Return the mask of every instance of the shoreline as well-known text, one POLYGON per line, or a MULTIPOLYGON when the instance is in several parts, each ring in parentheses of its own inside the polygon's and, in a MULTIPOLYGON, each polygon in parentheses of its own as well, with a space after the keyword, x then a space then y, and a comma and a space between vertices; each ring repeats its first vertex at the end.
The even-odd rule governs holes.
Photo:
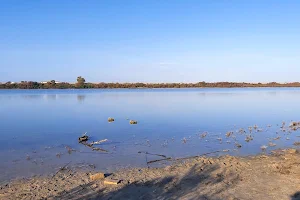
POLYGON ((66 165, 61 168, 56 174, 45 176, 39 176, 26 179, 19 179, 13 180, 7 184, 0 184, 0 199, 108 199, 232 199, 266 199, 295 200, 300 198, 299 192, 300 192, 300 149, 278 149, 273 151, 270 155, 261 155, 241 157, 225 155, 220 157, 209 157, 203 156, 175 162, 172 164, 162 168, 134 168, 119 170, 112 174, 101 174, 103 172, 84 171, 80 170, 74 171, 66 165), (95 180, 91 180, 91 175, 98 175, 102 175, 95 180))
POLYGON ((132 87, 124 88, 120 87, 114 88, 115 87, 107 88, 0 88, 0 92, 2 90, 22 90, 20 91, 27 90, 46 90, 44 91, 51 90, 130 90, 149 89, 154 89, 152 90, 159 89, 203 89, 245 89, 264 88, 300 88, 300 84, 299 86, 287 86, 283 85, 281 86, 255 86, 235 87, 177 87, 132 87))

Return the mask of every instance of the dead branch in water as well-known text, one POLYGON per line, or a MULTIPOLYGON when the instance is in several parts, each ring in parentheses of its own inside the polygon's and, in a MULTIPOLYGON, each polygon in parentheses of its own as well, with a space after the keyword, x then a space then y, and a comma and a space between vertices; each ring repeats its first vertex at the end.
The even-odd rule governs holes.
POLYGON ((83 145, 88 147, 92 149, 94 151, 109 152, 106 150, 101 148, 95 147, 92 146, 95 144, 100 144, 109 140, 105 139, 94 142, 90 143, 86 142, 89 140, 89 136, 86 135, 86 133, 81 137, 79 137, 79 143, 83 144, 83 145))
POLYGON ((65 147, 70 155, 72 152, 76 152, 76 150, 71 148, 70 146, 65 146, 65 147))
POLYGON ((198 158, 203 156, 216 153, 222 152, 224 151, 222 151, 218 150, 220 151, 215 151, 207 153, 201 154, 196 156, 192 156, 180 158, 175 159, 176 161, 188 159, 198 158))
POLYGON ((168 160, 172 160, 172 157, 168 157, 168 158, 161 159, 149 161, 148 160, 147 164, 155 163, 156 162, 168 160))
POLYGON ((147 155, 153 155, 162 157, 167 158, 167 156, 159 154, 153 154, 148 152, 140 151, 137 153, 143 153, 147 155))
POLYGON ((108 139, 102 139, 104 140, 95 141, 97 142, 92 142, 90 143, 91 145, 100 144, 108 141, 108 139))
POLYGON ((85 146, 86 146, 90 148, 94 151, 109 152, 106 150, 101 148, 95 147, 93 147, 93 144, 85 142, 79 142, 85 146))
POLYGON ((98 151, 105 152, 107 153, 108 151, 104 149, 95 147, 92 147, 93 152, 94 151, 98 151))
POLYGON ((92 148, 93 145, 89 143, 85 142, 78 142, 84 145, 85 146, 92 148))
MULTIPOLYGON (((169 160, 176 161, 188 159, 198 158, 206 155, 222 152, 227 152, 223 150, 220 151, 220 150, 217 151, 215 151, 202 154, 196 156, 192 156, 180 158, 172 159, 172 157, 167 157, 163 155, 155 154, 149 154, 152 155, 158 155, 164 157, 163 159, 154 160, 146 162, 148 163, 146 164, 149 164, 162 161, 169 160)), ((141 153, 145 153, 146 155, 150 153, 146 152, 138 152, 141 153)))
MULTIPOLYGON (((88 154, 102 154, 100 152, 93 152, 92 150, 92 152, 78 151, 78 153, 82 153, 85 154, 83 153, 88 154)), ((103 154, 105 154, 109 152, 107 151, 103 151, 104 153, 103 154)), ((104 149, 103 148, 103 150, 104 150, 104 149)))

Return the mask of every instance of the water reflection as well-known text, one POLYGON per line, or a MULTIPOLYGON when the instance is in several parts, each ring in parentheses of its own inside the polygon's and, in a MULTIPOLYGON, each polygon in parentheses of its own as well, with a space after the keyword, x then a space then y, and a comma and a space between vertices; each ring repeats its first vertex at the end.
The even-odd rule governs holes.
POLYGON ((276 96, 277 94, 277 92, 275 91, 271 91, 266 93, 270 96, 276 96))
POLYGON ((57 95, 55 94, 46 94, 48 95, 44 95, 44 98, 47 100, 56 100, 57 99, 57 95))
POLYGON ((82 102, 81 103, 85 100, 86 96, 87 95, 81 95, 83 94, 79 95, 78 93, 77 98, 78 102, 82 102))
MULTIPOLYGON (((43 95, 39 95, 33 94, 31 95, 24 95, 16 96, 16 98, 21 98, 31 100, 43 98, 43 95)), ((10 96, 10 98, 13 98, 15 96, 10 96)))

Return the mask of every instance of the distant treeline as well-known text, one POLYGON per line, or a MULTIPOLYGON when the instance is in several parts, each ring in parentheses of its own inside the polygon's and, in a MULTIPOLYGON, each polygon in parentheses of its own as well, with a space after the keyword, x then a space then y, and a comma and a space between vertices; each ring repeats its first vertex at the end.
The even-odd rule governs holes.
POLYGON ((226 82, 221 82, 209 83, 205 82, 191 83, 85 83, 85 80, 78 79, 77 83, 73 84, 65 82, 57 82, 53 81, 45 82, 41 83, 32 81, 23 81, 19 83, 13 83, 9 82, 0 84, 0 89, 78 89, 87 88, 85 89, 93 88, 98 89, 96 88, 102 89, 117 88, 228 88, 251 87, 300 87, 300 82, 288 83, 283 84, 274 82, 266 83, 248 83, 226 82))

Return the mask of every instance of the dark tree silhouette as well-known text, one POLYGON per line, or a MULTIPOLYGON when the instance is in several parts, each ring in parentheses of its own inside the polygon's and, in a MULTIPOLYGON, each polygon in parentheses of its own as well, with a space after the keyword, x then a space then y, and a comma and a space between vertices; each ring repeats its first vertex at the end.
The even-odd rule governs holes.
POLYGON ((80 88, 83 88, 85 84, 85 79, 83 77, 79 76, 78 78, 77 76, 77 81, 76 86, 80 88))

